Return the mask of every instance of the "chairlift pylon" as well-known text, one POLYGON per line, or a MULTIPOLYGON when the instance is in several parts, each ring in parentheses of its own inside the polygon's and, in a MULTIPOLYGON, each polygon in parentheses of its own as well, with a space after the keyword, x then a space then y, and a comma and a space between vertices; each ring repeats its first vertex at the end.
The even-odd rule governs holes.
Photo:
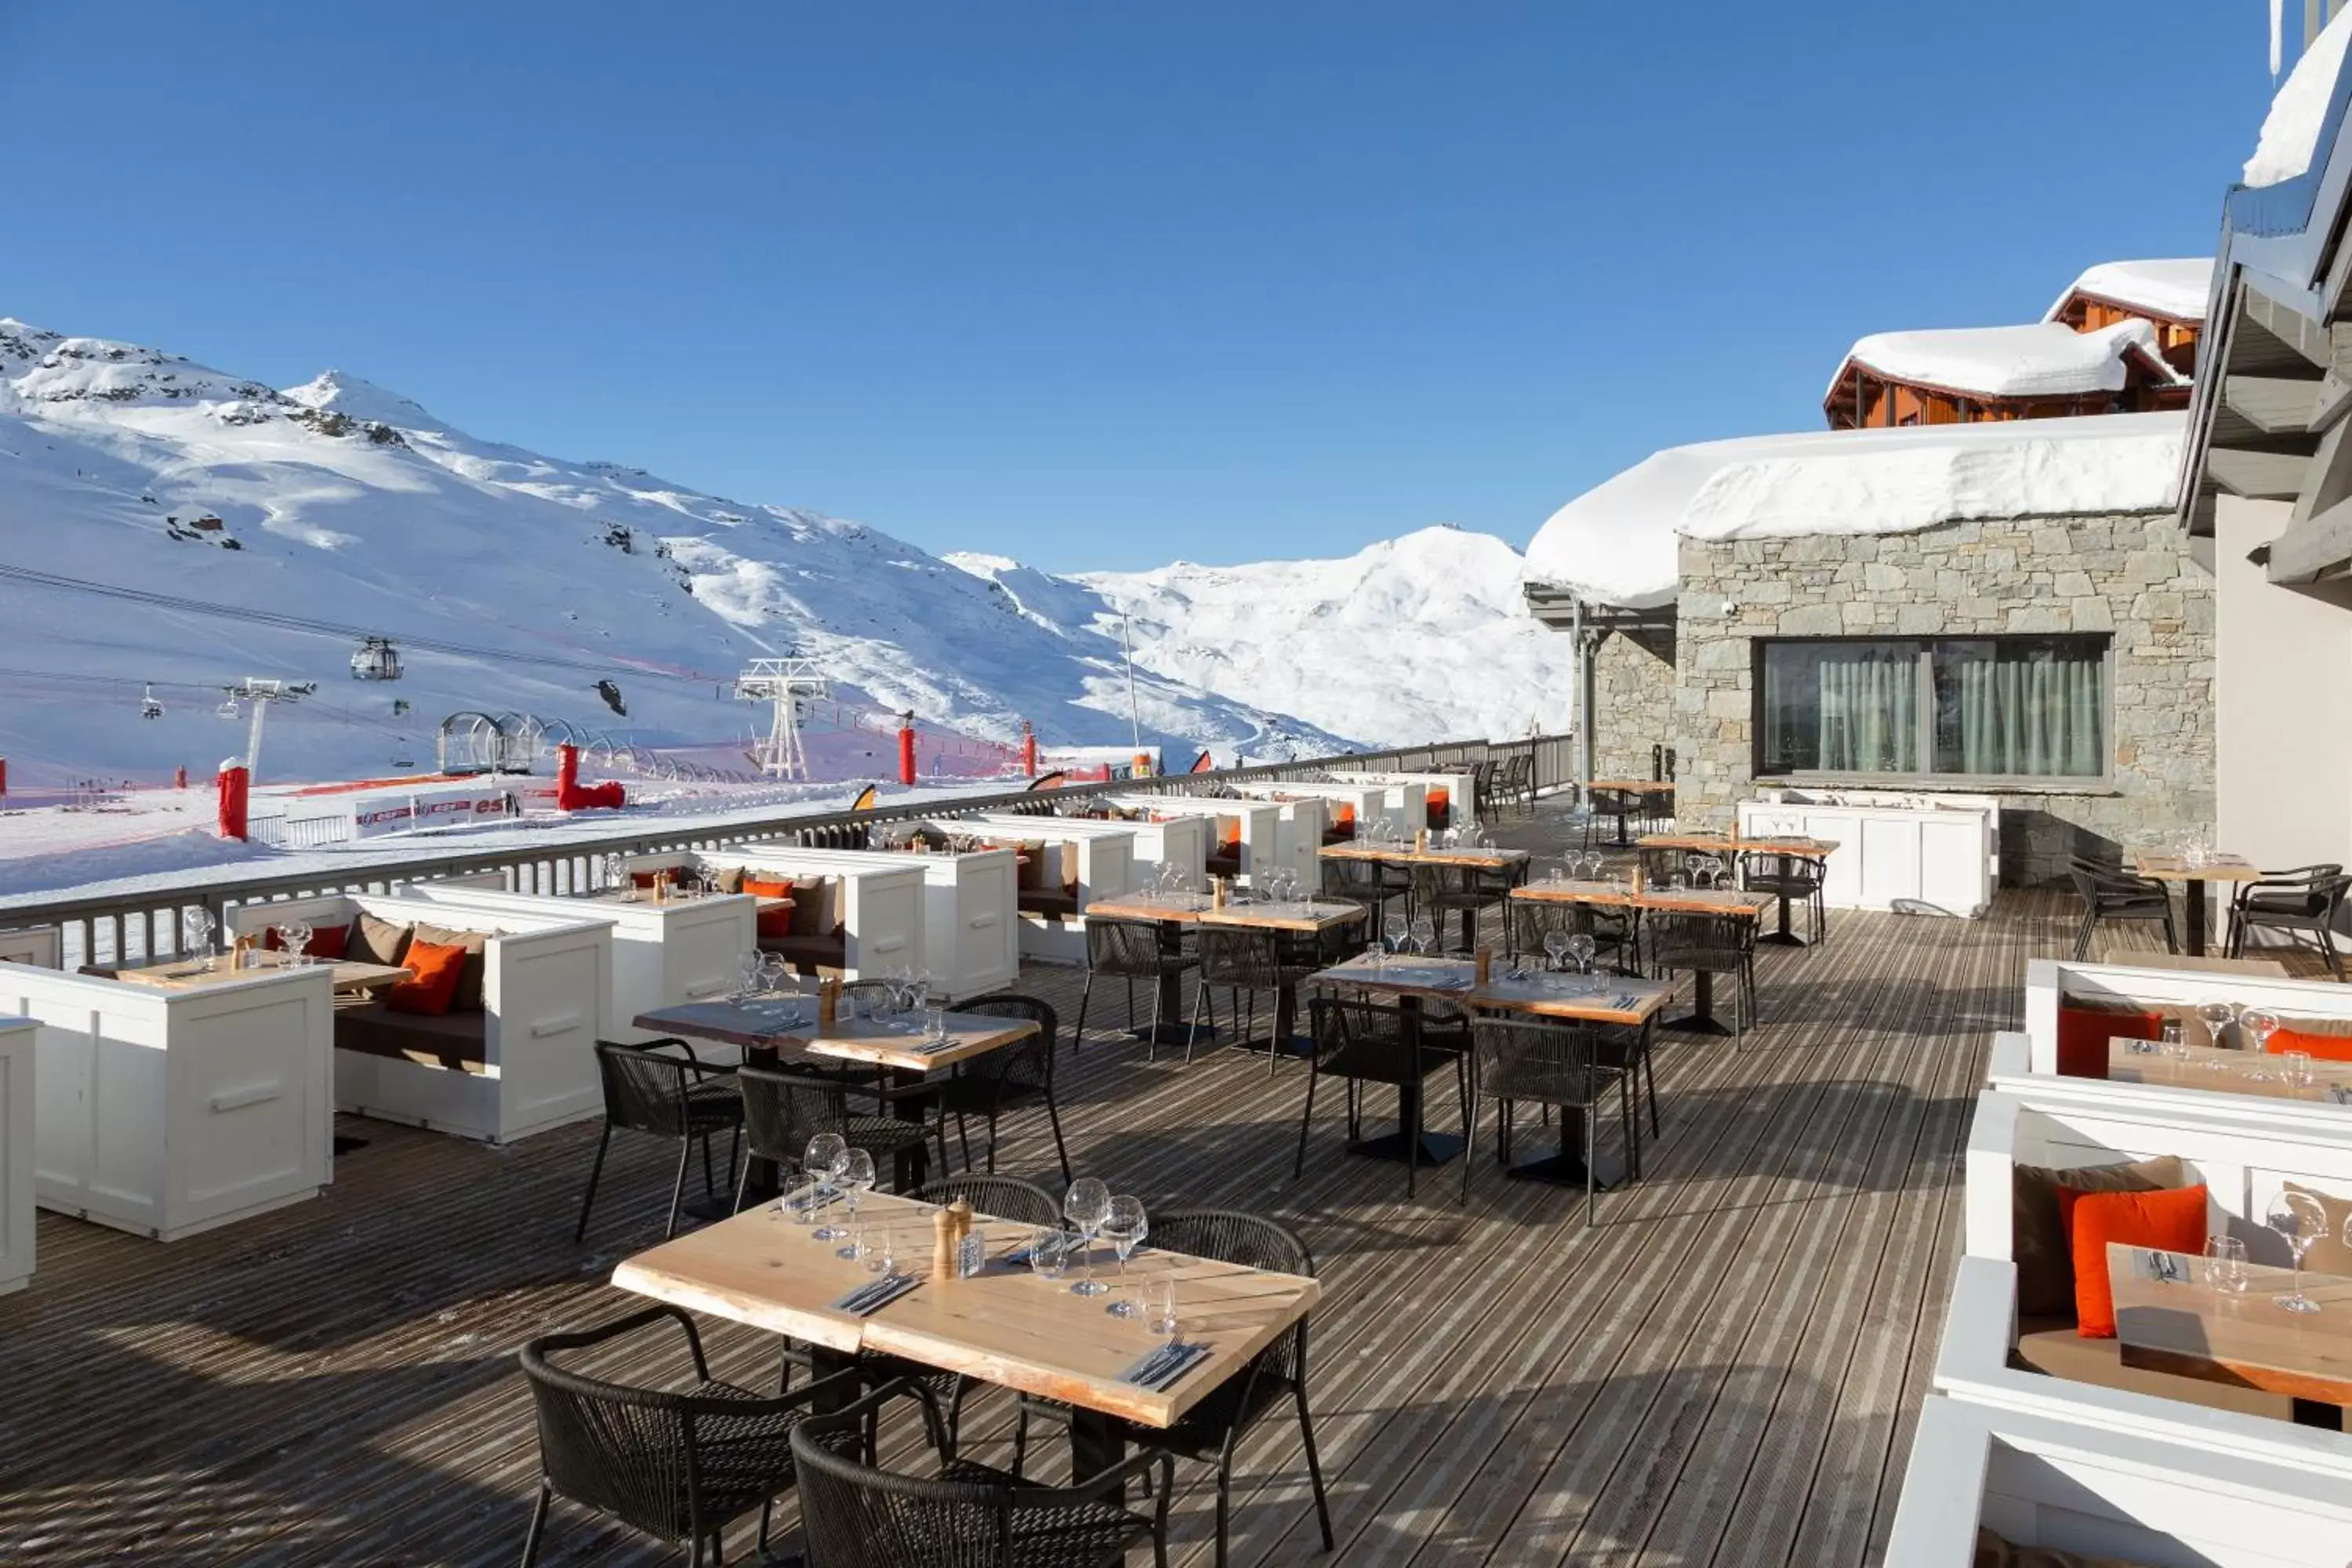
POLYGON ((370 636, 363 638, 349 660, 352 679, 373 681, 388 681, 401 679, 403 671, 397 650, 389 639, 382 637, 370 636))

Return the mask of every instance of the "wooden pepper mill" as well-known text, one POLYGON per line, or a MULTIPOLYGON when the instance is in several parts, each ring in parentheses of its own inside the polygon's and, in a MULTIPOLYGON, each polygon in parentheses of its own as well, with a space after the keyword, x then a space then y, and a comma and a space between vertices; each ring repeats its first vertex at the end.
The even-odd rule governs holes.
POLYGON ((950 1206, 943 1206, 934 1211, 932 1217, 934 1235, 932 1267, 935 1280, 945 1281, 953 1279, 958 1243, 954 1233, 955 1216, 950 1206))
POLYGON ((1492 951, 1490 947, 1481 946, 1475 952, 1475 984, 1482 988, 1488 984, 1491 971, 1492 951))

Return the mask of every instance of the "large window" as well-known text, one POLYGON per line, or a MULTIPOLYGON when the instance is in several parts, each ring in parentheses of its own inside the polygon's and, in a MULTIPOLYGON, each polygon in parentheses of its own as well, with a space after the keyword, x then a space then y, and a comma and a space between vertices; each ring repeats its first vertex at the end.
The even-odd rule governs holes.
POLYGON ((1764 639, 1755 645, 1759 700, 1756 771, 1759 775, 1801 773, 1947 775, 1989 778, 2095 778, 2104 774, 2106 752, 2106 637, 2001 636, 1972 638, 1892 639, 1764 639))

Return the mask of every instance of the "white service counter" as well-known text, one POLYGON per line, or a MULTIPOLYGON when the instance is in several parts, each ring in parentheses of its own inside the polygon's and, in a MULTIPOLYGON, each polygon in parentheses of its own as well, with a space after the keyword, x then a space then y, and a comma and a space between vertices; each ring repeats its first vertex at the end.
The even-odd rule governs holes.
POLYGON ((1766 791, 1766 797, 1738 803, 1738 829, 1742 837, 1800 835, 1832 841, 1840 847, 1828 859, 1822 895, 1828 906, 1979 918, 1988 910, 1998 879, 1998 802, 1991 796, 1914 795, 1866 791, 1766 791))

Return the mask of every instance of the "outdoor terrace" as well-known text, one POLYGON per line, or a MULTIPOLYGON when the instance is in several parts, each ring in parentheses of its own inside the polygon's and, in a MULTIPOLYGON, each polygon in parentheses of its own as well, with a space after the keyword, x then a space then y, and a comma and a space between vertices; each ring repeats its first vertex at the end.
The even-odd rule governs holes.
MULTIPOLYGON (((2025 961, 2070 948, 2077 905, 2068 894, 2010 891, 1980 922, 1832 911, 1825 947, 1760 950, 1762 1022, 1738 1051, 1730 1040, 1662 1033, 1656 1064, 1665 1124, 1639 1183, 1604 1196, 1588 1229, 1580 1192, 1502 1179, 1484 1142, 1466 1207, 1451 1165, 1404 1202, 1402 1171, 1342 1152, 1338 1109, 1321 1104, 1303 1179, 1290 1179, 1307 1068, 1221 1048, 1148 1061, 1099 986, 1083 1049, 1056 1069, 1073 1166, 1161 1207, 1223 1205, 1278 1215, 1312 1247, 1326 1295, 1313 1319, 1311 1393, 1342 1563, 1864 1564, 1884 1546, 1959 1241, 1960 1153, 1991 1033, 2019 1024, 2025 961)), ((133 1552, 176 1563, 509 1563, 519 1554, 540 1471, 531 1406, 513 1353, 529 1336, 617 1317, 642 1303, 605 1283, 617 1260, 658 1240, 676 1152, 658 1141, 615 1138, 588 1241, 571 1240, 597 1125, 581 1122, 500 1148, 348 1117, 337 1131, 359 1139, 324 1197, 165 1246, 44 1212, 35 1287, 0 1302, 0 1562, 90 1563, 133 1552)), ((1319 1560, 1296 1423, 1260 1425, 1236 1463, 1232 1560, 1251 1565, 1319 1560)), ((559 1503, 540 1561, 564 1564, 676 1561, 635 1535, 559 1503)), ((774 1376, 774 1337, 706 1318, 715 1374, 755 1386, 774 1376)), ((1212 1492, 1198 1467, 1180 1467, 1175 1561, 1208 1563, 1212 1492)), ((1000 1169, 1060 1187, 1041 1112, 1009 1120, 1000 1169)), ((1010 1398, 989 1391, 965 1415, 964 1443, 1001 1459, 1011 1427, 1010 1398)), ((1026 965, 1020 984, 1076 1017, 1081 970, 1026 965)), ((1504 839, 1550 852, 1565 830, 1550 810, 1506 821, 1504 839)), ((886 1426, 884 1458, 913 1447, 912 1421, 886 1426)), ((1065 1477, 1066 1451, 1046 1443, 1034 1473, 1065 1477)), ((1450 1126, 1453 1093, 1433 1088, 1432 1122, 1450 1126)), ((728 1536, 730 1562, 751 1549, 750 1520, 728 1536)))

